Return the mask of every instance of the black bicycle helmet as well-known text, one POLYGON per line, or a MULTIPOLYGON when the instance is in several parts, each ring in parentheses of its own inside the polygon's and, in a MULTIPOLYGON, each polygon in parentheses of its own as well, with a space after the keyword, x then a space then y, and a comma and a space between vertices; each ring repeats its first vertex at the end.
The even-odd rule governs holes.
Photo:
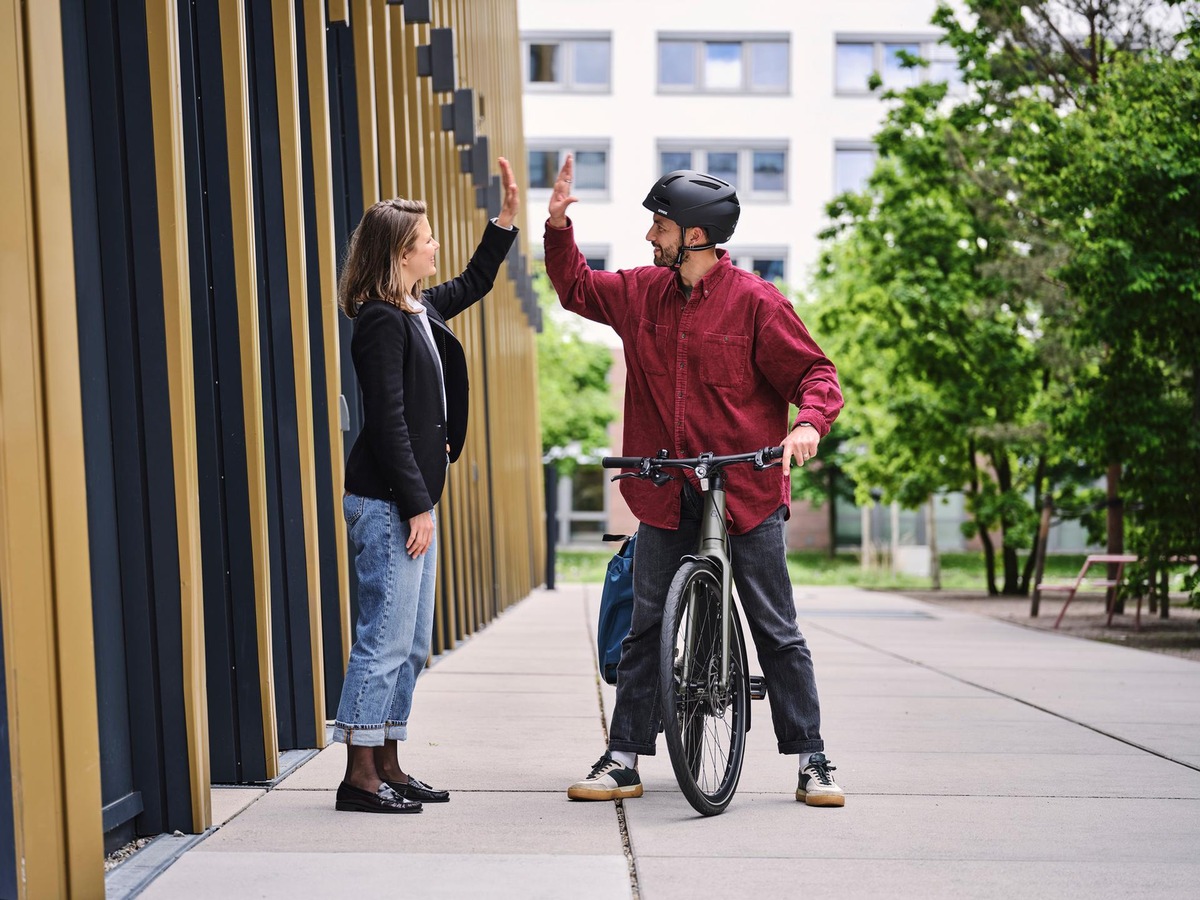
POLYGON ((687 247, 688 250, 708 249, 718 243, 725 243, 733 236, 740 214, 740 207, 734 187, 721 179, 693 170, 676 170, 661 177, 651 189, 643 203, 644 207, 673 221, 683 229, 700 226, 707 230, 711 243, 700 247, 687 247))

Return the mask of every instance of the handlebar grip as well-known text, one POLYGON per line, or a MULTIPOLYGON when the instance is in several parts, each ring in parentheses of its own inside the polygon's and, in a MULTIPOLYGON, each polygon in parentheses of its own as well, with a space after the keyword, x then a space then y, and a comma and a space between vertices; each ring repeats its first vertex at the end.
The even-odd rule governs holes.
POLYGON ((603 457, 602 462, 602 468, 640 469, 642 464, 643 457, 603 457))
POLYGON ((767 448, 764 452, 763 457, 765 461, 773 461, 782 459, 783 455, 783 447, 777 447, 767 448))

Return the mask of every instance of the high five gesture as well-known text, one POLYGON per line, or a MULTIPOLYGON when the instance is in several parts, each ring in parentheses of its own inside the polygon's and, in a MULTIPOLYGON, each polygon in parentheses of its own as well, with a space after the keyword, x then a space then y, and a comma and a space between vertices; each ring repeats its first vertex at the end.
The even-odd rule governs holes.
POLYGON ((578 198, 571 194, 573 175, 573 157, 568 153, 555 182, 549 202, 549 225, 558 228, 565 228, 568 223, 565 210, 573 203, 577 202, 578 198))

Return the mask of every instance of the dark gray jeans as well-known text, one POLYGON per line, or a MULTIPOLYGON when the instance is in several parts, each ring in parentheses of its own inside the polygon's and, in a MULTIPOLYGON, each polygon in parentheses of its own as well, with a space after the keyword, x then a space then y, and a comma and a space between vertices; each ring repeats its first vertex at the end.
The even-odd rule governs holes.
MULTIPOLYGON (((797 754, 824 750, 820 732, 820 710, 810 650, 798 627, 785 555, 783 507, 746 535, 731 535, 735 585, 767 683, 771 712, 780 754, 797 754)), ((662 529, 640 524, 634 562, 634 603, 631 632, 624 642, 617 675, 617 698, 610 729, 609 749, 653 756, 660 726, 659 651, 662 613, 667 592, 682 557, 696 552, 702 499, 689 485, 684 488, 679 530, 662 529)))

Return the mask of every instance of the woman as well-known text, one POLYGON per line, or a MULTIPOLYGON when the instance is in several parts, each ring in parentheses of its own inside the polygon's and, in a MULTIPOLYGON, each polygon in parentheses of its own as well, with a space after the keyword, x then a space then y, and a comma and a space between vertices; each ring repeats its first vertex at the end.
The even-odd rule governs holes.
POLYGON ((364 423, 346 466, 344 510, 355 555, 360 612, 335 724, 333 739, 347 744, 347 768, 335 800, 337 810, 383 813, 420 813, 423 802, 448 802, 448 792, 432 789, 400 769, 396 742, 405 740, 414 685, 431 648, 436 564, 435 506, 444 488, 447 466, 462 453, 467 421, 467 374, 464 350, 444 322, 486 296, 517 233, 513 225, 520 200, 509 162, 500 158, 504 197, 500 215, 489 224, 469 265, 457 279, 422 291, 422 282, 436 273, 437 247, 423 202, 399 199, 382 201, 367 210, 352 237, 339 288, 339 307, 355 322, 351 350, 363 400, 364 423))

